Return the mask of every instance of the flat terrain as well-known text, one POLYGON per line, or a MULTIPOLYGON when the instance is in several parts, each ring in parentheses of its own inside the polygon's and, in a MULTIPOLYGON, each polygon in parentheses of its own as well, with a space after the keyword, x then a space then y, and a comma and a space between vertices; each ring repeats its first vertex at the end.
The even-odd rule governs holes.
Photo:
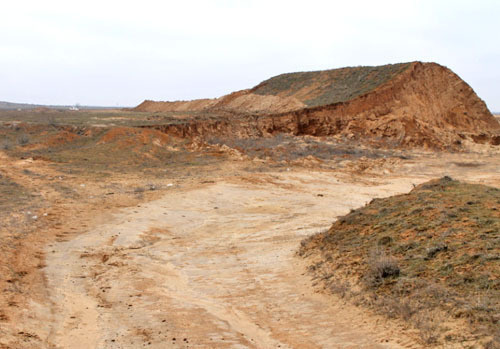
POLYGON ((141 346, 145 343, 154 347, 174 346, 284 348, 335 346, 412 347, 412 341, 388 328, 372 323, 358 310, 348 306, 344 308, 314 293, 295 256, 297 245, 302 238, 327 226, 332 217, 362 203, 371 197, 409 189, 405 180, 392 180, 381 186, 363 185, 362 192, 345 202, 345 197, 355 187, 329 174, 298 173, 261 175, 257 184, 254 177, 219 181, 194 188, 174 190, 160 199, 118 213, 108 222, 70 241, 53 246, 47 261, 47 278, 53 301, 57 304, 47 342, 66 348, 77 338, 82 348, 141 346), (318 193, 325 195, 318 201, 318 193))
POLYGON ((415 185, 447 175, 457 179, 500 187, 500 155, 489 146, 467 153, 433 153, 374 150, 351 144, 339 145, 333 141, 297 137, 293 143, 287 138, 256 141, 191 143, 171 137, 163 138, 160 133, 107 127, 83 136, 89 129, 66 130, 54 125, 37 129, 30 126, 4 126, 2 135, 8 144, 0 153, 2 205, 0 238, 4 247, 0 260, 2 270, 0 308, 0 348, 123 348, 151 347, 244 348, 415 348, 426 347, 418 331, 407 323, 380 315, 371 310, 323 292, 317 280, 311 280, 306 263, 297 253, 304 238, 328 228, 336 218, 374 199, 409 192, 415 185))

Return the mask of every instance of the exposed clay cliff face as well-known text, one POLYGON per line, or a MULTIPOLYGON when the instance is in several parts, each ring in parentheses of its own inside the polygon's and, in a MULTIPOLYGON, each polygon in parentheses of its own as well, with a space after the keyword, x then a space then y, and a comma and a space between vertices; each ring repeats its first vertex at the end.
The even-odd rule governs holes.
POLYGON ((408 69, 372 92, 347 102, 282 114, 276 118, 274 128, 289 130, 296 134, 307 134, 319 136, 342 134, 350 137, 374 140, 382 140, 400 145, 437 147, 444 147, 458 143, 465 135, 482 136, 485 140, 500 132, 500 125, 491 114, 484 103, 474 92, 471 87, 450 70, 437 64, 413 63, 408 69), (296 126, 290 127, 290 123, 294 118, 296 126))
MULTIPOLYGON (((450 70, 437 64, 415 62, 403 67, 388 80, 369 92, 347 101, 313 107, 304 106, 305 102, 293 97, 283 97, 284 92, 280 91, 279 95, 261 96, 246 90, 237 92, 206 103, 204 110, 212 113, 223 110, 232 112, 230 116, 221 115, 214 120, 193 119, 180 124, 158 126, 158 128, 184 136, 222 135, 227 134, 244 137, 253 136, 261 136, 283 132, 299 135, 329 136, 339 135, 379 145, 396 146, 413 146, 435 148, 457 148, 465 138, 481 143, 490 143, 496 145, 500 143, 500 125, 471 87, 450 70), (257 103, 256 96, 275 100, 257 103)), ((182 105, 191 107, 198 102, 192 101, 182 105)))

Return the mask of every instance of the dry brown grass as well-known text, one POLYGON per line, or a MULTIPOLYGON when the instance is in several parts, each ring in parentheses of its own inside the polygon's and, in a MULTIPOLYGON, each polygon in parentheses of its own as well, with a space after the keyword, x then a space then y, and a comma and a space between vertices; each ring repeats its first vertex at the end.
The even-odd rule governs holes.
POLYGON ((390 317, 402 318, 421 331, 423 341, 427 344, 440 342, 457 343, 475 338, 484 344, 498 327, 500 306, 500 189, 463 183, 445 177, 421 185, 408 194, 382 199, 375 199, 368 205, 339 218, 328 231, 311 237, 302 244, 300 254, 304 256, 319 256, 320 262, 316 262, 311 270, 323 279, 329 290, 353 298, 355 302, 369 306, 390 317), (463 324, 466 328, 458 332, 439 326, 444 320, 463 324), (436 323, 432 319, 431 313, 441 314, 442 319, 436 323), (344 282, 339 280, 349 280, 350 287, 344 282))
POLYGON ((321 71, 289 73, 276 76, 261 83, 250 91, 260 95, 275 95, 285 97, 294 97, 301 101, 310 107, 325 105, 348 101, 373 90, 396 76, 410 66, 409 62, 408 63, 393 64, 371 67, 351 67, 321 71))

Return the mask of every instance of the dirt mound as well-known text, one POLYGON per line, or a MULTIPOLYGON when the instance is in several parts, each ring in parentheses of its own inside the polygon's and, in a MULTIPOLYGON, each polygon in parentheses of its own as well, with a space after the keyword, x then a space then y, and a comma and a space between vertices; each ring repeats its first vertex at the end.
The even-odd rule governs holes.
POLYGON ((69 132, 65 130, 62 131, 61 131, 57 134, 53 136, 52 136, 46 141, 44 145, 46 146, 53 147, 66 144, 66 143, 70 143, 74 141, 79 138, 79 135, 75 133, 69 132))
POLYGON ((196 136, 214 133, 245 136, 252 135, 267 135, 279 133, 290 133, 296 135, 331 136, 335 135, 355 139, 378 146, 422 147, 426 148, 457 149, 468 141, 498 145, 500 141, 500 124, 487 108, 485 103, 476 95, 472 88, 449 69, 434 63, 415 62, 377 67, 347 68, 317 72, 285 74, 268 80, 249 90, 239 91, 215 100, 200 100, 188 102, 145 102, 135 109, 144 111, 171 110, 183 110, 204 111, 208 114, 223 110, 234 113, 227 120, 220 116, 211 121, 193 119, 174 127, 183 130, 178 132, 188 137, 192 131, 196 136))
MULTIPOLYGON (((320 136, 339 134, 352 138, 368 139, 393 145, 418 146, 437 148, 453 147, 461 144, 463 140, 481 135, 483 143, 492 142, 496 134, 500 133, 500 125, 491 114, 482 100, 477 97, 472 88, 447 68, 434 63, 413 63, 407 69, 373 91, 349 101, 281 115, 282 120, 297 120, 297 126, 293 126, 296 133, 320 136)), ((286 128, 288 123, 282 125, 274 124, 281 128, 286 128)))
POLYGON ((145 128, 123 127, 115 127, 107 130, 97 137, 94 149, 95 152, 106 154, 110 153, 115 155, 113 161, 117 162, 138 163, 142 161, 164 161, 166 156, 168 158, 169 154, 177 151, 174 140, 166 134, 159 131, 145 128))
POLYGON ((347 101, 371 91, 380 85, 390 80, 409 67, 411 63, 403 63, 372 67, 352 67, 322 71, 291 73, 279 75, 263 82, 251 89, 234 92, 216 99, 201 99, 189 101, 161 102, 146 100, 133 110, 139 111, 157 112, 178 111, 228 110, 236 112, 265 113, 279 113, 347 101))
POLYGON ((400 317, 424 331, 430 331, 429 325, 435 326, 432 332, 422 333, 428 340, 436 341, 446 336, 452 341, 461 341, 467 332, 455 332, 442 326, 443 320, 458 319, 467 325, 470 333, 480 334, 485 340, 493 333, 497 335, 500 310, 500 213, 498 207, 500 200, 500 189, 463 183, 445 177, 419 185, 408 194, 382 199, 374 199, 369 204, 338 219, 328 231, 316 235, 302 242, 300 254, 311 257, 312 271, 323 280, 330 291, 343 293, 392 317, 400 317), (441 318, 441 323, 424 322, 424 317, 431 312, 436 319, 441 318))
POLYGON ((237 113, 276 113, 292 111, 302 109, 307 106, 305 104, 293 97, 268 95, 262 95, 251 93, 247 90, 243 90, 221 97, 215 105, 210 109, 217 110, 231 111, 237 113))
POLYGON ((216 103, 216 101, 211 99, 197 99, 199 100, 185 101, 181 101, 167 102, 146 100, 132 110, 138 111, 147 112, 159 112, 182 111, 198 111, 205 110, 216 103))
POLYGON ((269 95, 262 95, 250 93, 246 90, 242 90, 216 99, 203 99, 188 101, 164 102, 158 102, 146 100, 134 109, 135 111, 152 112, 197 112, 204 111, 208 112, 219 111, 228 111, 236 113, 278 113, 299 110, 307 106, 293 97, 284 97, 269 95))
POLYGON ((115 127, 106 132, 97 142, 97 144, 102 144, 115 143, 118 145, 126 146, 133 145, 146 145, 151 143, 159 146, 168 144, 169 139, 168 136, 163 133, 153 130, 128 127, 115 127))
POLYGON ((344 68, 320 71, 291 73, 279 75, 263 82, 252 89, 251 92, 260 95, 270 95, 284 97, 293 97, 302 102, 309 107, 319 106, 349 101, 359 96, 369 92, 392 79, 397 75, 407 69, 412 64, 408 63, 403 63, 399 64, 393 64, 371 67, 348 67, 344 68))

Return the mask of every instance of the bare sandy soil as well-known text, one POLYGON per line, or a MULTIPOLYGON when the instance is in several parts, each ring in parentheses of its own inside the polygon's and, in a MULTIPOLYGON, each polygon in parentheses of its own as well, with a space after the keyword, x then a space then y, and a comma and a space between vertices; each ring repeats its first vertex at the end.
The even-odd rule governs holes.
POLYGON ((233 175, 192 183, 178 181, 158 198, 126 208, 92 213, 99 222, 47 245, 45 263, 45 293, 50 301, 32 301, 26 308, 21 323, 13 324, 23 336, 40 338, 36 345, 20 342, 13 347, 82 348, 192 347, 205 348, 421 348, 416 332, 401 324, 387 320, 315 289, 302 261, 296 255, 300 241, 307 236, 329 227, 336 217, 373 199, 409 191, 415 185, 446 174, 456 178, 500 187, 500 160, 498 155, 445 154, 431 157, 426 156, 393 164, 391 168, 358 171, 294 168, 275 172, 255 173, 243 171, 244 162, 227 164, 233 175))
POLYGON ((331 174, 310 175, 302 173, 285 176, 265 176, 260 184, 238 180, 234 183, 223 182, 194 189, 176 191, 160 199, 115 215, 111 222, 65 243, 57 245, 47 259, 48 284, 53 287, 53 300, 57 305, 47 342, 60 347, 68 347, 77 340, 81 348, 138 346, 145 343, 158 348, 173 345, 212 347, 296 347, 375 346, 408 347, 412 341, 402 339, 384 327, 369 323, 363 313, 350 307, 342 307, 313 292, 302 268, 294 257, 299 241, 308 235, 328 226, 333 216, 341 214, 373 197, 409 190, 411 185, 406 179, 390 180, 386 184, 357 186, 343 182, 331 174))

